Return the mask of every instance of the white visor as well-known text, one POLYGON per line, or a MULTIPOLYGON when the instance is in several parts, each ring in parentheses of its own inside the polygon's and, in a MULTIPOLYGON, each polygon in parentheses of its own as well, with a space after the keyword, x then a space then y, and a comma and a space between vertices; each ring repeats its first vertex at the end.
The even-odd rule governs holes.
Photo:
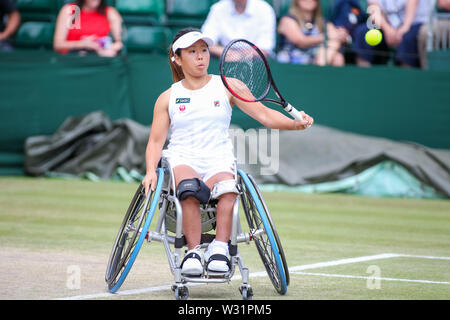
POLYGON ((205 41, 208 46, 213 46, 214 42, 211 38, 204 35, 200 32, 196 31, 192 31, 185 34, 175 41, 173 45, 172 44, 172 49, 174 53, 179 49, 183 49, 189 47, 199 40, 201 40, 205 41))

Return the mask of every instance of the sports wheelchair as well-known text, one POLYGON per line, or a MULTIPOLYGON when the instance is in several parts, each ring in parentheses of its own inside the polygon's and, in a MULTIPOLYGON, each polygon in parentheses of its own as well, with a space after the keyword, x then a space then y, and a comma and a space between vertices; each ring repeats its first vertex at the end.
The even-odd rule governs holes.
MULTIPOLYGON (((289 281, 289 273, 284 253, 275 227, 261 193, 253 178, 241 170, 235 170, 236 187, 239 193, 234 204, 233 211, 232 229, 229 244, 229 248, 231 267, 227 273, 218 274, 209 272, 205 269, 201 276, 186 276, 181 273, 182 249, 187 246, 186 240, 182 232, 182 208, 176 193, 174 174, 168 162, 163 157, 157 170, 157 181, 155 191, 150 191, 146 197, 142 184, 140 184, 128 208, 110 254, 105 277, 109 292, 114 293, 120 288, 127 276, 144 242, 158 241, 163 243, 168 258, 170 269, 174 277, 172 289, 177 300, 187 300, 189 293, 186 283, 222 283, 231 281, 237 266, 240 272, 242 282, 238 288, 244 300, 252 300, 253 290, 249 283, 249 270, 245 267, 238 249, 238 243, 247 243, 254 242, 270 279, 276 291, 283 296, 286 292, 289 281), (240 200, 248 225, 248 232, 243 232, 239 217, 240 200), (148 230, 158 208, 159 215, 156 225, 155 231, 148 230)), ((217 199, 210 199, 208 203, 200 206, 202 219, 202 228, 201 247, 205 248, 214 239, 214 235, 217 199)))

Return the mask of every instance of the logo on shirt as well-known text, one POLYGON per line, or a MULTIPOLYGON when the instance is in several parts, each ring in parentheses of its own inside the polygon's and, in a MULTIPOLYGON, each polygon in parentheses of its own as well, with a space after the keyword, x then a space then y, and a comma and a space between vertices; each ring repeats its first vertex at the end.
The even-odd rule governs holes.
POLYGON ((179 109, 181 112, 185 111, 186 107, 185 105, 181 105, 180 104, 179 109))
POLYGON ((190 98, 176 98, 176 99, 175 103, 177 104, 186 103, 190 103, 190 98))
POLYGON ((214 107, 220 107, 220 101, 219 100, 215 100, 214 103, 214 107))

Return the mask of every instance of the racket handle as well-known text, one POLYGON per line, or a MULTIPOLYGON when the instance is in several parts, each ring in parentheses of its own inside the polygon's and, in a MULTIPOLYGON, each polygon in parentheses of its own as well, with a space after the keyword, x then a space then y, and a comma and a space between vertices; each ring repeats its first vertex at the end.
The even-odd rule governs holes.
POLYGON ((286 107, 283 109, 287 112, 297 120, 302 121, 303 119, 303 118, 300 112, 293 107, 292 105, 288 103, 286 107))

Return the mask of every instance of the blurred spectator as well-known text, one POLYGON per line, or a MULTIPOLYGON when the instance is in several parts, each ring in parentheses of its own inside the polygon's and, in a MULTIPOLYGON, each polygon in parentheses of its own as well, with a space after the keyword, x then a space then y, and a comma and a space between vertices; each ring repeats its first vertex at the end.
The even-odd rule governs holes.
POLYGON ((70 51, 78 51, 86 53, 86 51, 95 51, 99 56, 108 57, 116 56, 123 47, 121 36, 122 28, 122 18, 115 8, 107 5, 105 0, 78 0, 78 1, 64 5, 61 9, 57 18, 54 39, 54 50, 64 54, 70 51))
POLYGON ((439 8, 448 12, 450 12, 450 0, 438 0, 438 6, 439 8))
MULTIPOLYGON (((420 62, 420 66, 424 69, 428 69, 427 54, 428 24, 423 24, 420 29, 419 34, 419 40, 418 47, 420 62)), ((447 36, 447 45, 450 44, 450 19, 441 19, 436 21, 432 28, 433 35, 440 35, 447 36)), ((437 0, 437 7, 442 11, 446 12, 450 12, 450 0, 437 0)), ((442 37, 440 40, 434 43, 439 46, 442 45, 442 37)), ((430 8, 430 10, 434 10, 434 8, 430 8)))
POLYGON ((367 24, 362 24, 357 27, 355 31, 353 40, 354 44, 353 48, 357 55, 357 64, 360 66, 369 66, 374 63, 386 63, 388 59, 388 55, 389 47, 396 49, 395 58, 395 63, 405 67, 419 67, 418 48, 418 42, 417 41, 419 30, 422 24, 427 22, 430 2, 430 0, 369 0, 370 18, 375 25, 380 27, 383 34, 383 41, 378 45, 373 47, 367 44, 365 40, 365 34, 368 30, 367 24))
POLYGON ((367 18, 366 14, 361 8, 359 0, 338 0, 334 2, 331 11, 331 15, 330 20, 336 28, 344 28, 350 36, 352 34, 356 27, 360 24, 365 22, 367 18))
POLYGON ((20 24, 20 15, 13 0, 0 0, 0 51, 11 51, 13 48, 11 44, 9 39, 17 30, 20 24), (7 22, 5 26, 4 20, 7 15, 7 22))
POLYGON ((323 65, 328 64, 336 66, 341 66, 345 64, 344 56, 339 51, 342 44, 346 41, 348 34, 344 28, 337 28, 331 23, 326 21, 322 16, 320 2, 317 0, 294 0, 287 15, 282 17, 278 26, 279 40, 279 51, 277 56, 277 60, 284 63, 307 64, 312 64, 323 65), (323 44, 325 40, 324 31, 327 27, 328 40, 326 50, 323 44))
POLYGON ((225 46, 232 40, 238 38, 243 38, 255 44, 262 50, 265 55, 271 55, 275 47, 275 37, 276 17, 273 9, 268 3, 263 0, 222 0, 211 6, 210 11, 201 29, 202 33, 210 37, 215 41, 215 45, 210 48, 211 55, 220 56, 225 46))

